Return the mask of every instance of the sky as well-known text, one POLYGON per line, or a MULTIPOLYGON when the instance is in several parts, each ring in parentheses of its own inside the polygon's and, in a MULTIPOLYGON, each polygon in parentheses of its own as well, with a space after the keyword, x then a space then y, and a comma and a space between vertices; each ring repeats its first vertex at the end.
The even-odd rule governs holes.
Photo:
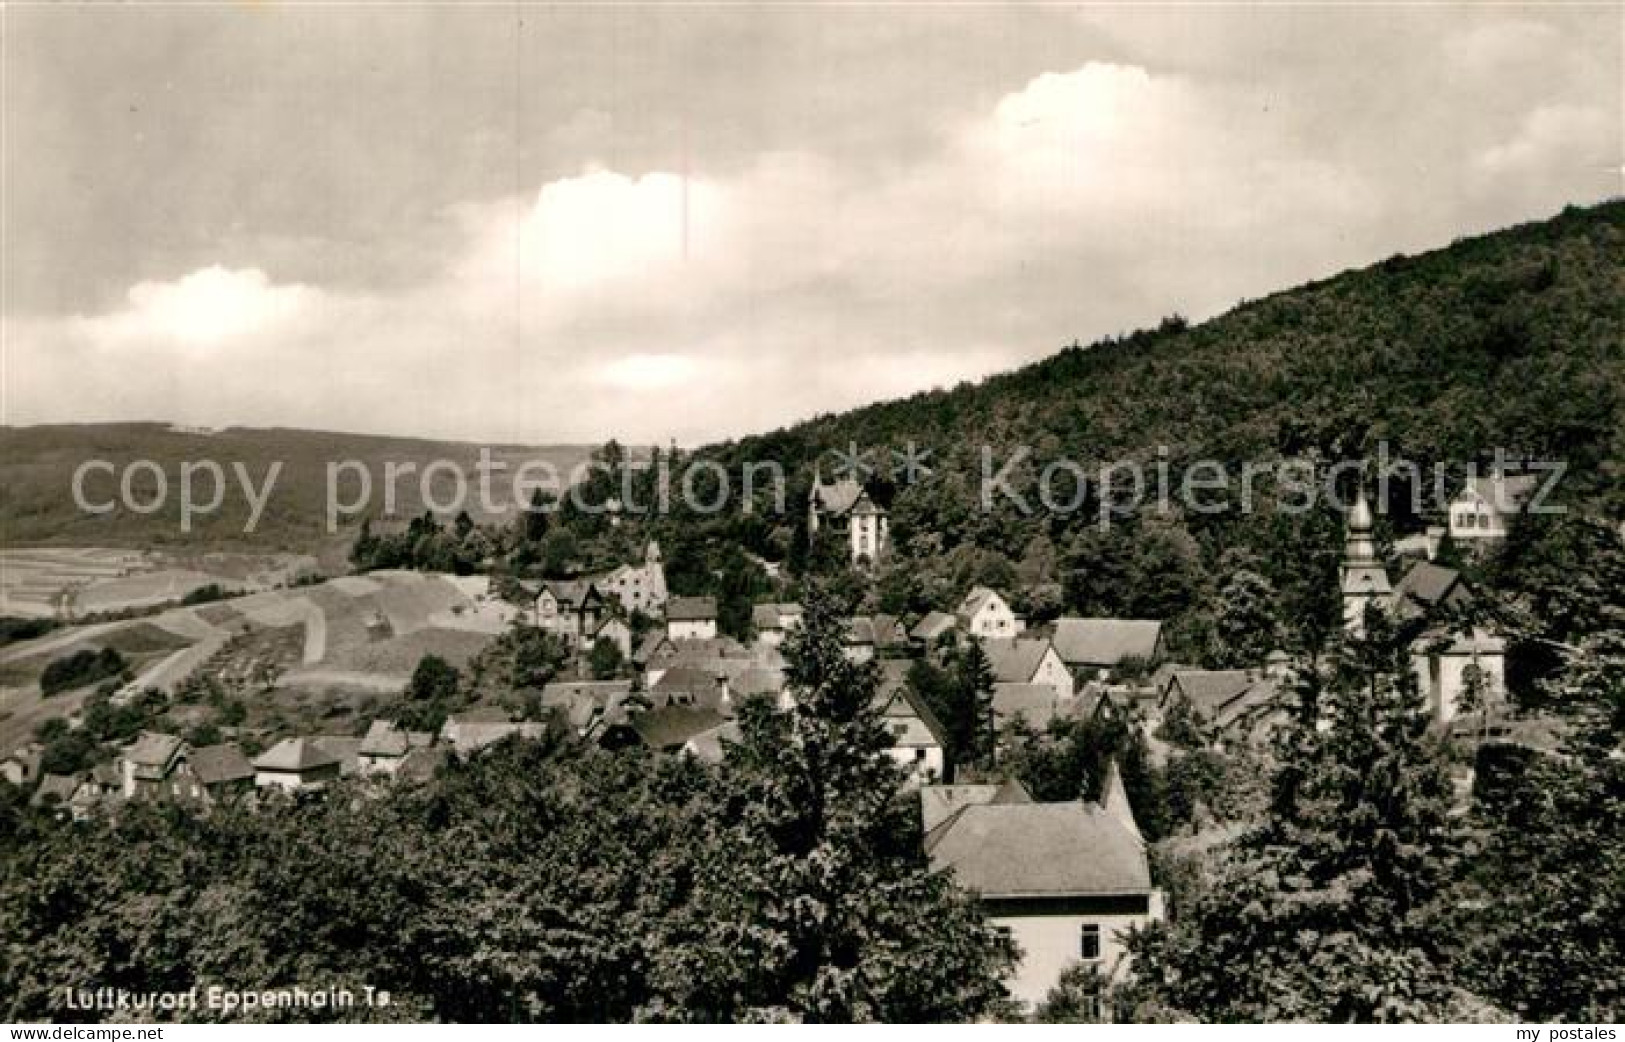
POLYGON ((609 6, 266 3, 0 6, 2 423, 161 420, 191 425, 289 426, 503 442, 703 443, 986 375, 1180 313, 1195 320, 1314 278, 1625 193, 1625 6, 1143 6, 917 5, 609 6))

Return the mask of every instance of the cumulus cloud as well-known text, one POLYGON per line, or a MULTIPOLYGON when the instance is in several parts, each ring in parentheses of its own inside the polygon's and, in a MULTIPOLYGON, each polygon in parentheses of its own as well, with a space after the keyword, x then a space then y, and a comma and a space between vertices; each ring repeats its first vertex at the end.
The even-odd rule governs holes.
MULTIPOLYGON (((6 316, 6 422, 153 417, 208 424, 283 424, 500 440, 698 441, 773 427, 822 412, 975 377, 1046 354, 1063 344, 1153 323, 1175 309, 1200 319, 1237 301, 1382 256, 1606 194, 1607 183, 1563 175, 1617 151, 1617 110, 1573 96, 1574 68, 1548 25, 1515 20, 1472 27, 1415 47, 1415 61, 1452 65, 1464 81, 1508 62, 1565 69, 1552 94, 1496 95, 1494 119, 1458 122, 1409 94, 1370 99, 1390 117, 1378 136, 1353 145, 1325 125, 1370 116, 1355 99, 1327 102, 1310 71, 1277 77, 1222 75, 1194 60, 1178 69, 1126 53, 1037 70, 932 129, 931 146, 884 163, 852 164, 809 143, 733 161, 638 167, 610 162, 612 119, 588 106, 561 123, 549 147, 581 150, 577 165, 505 197, 467 199, 448 210, 457 231, 429 276, 401 288, 309 285, 258 267, 221 263, 136 283, 117 306, 82 316, 6 316)), ((1268 53, 1255 34, 1237 54, 1268 53)))
POLYGON ((232 270, 213 265, 170 282, 141 281, 127 292, 127 308, 85 320, 83 333, 96 341, 145 343, 168 342, 188 347, 224 347, 235 341, 284 330, 310 312, 320 296, 316 291, 301 285, 273 286, 265 273, 257 269, 232 270))

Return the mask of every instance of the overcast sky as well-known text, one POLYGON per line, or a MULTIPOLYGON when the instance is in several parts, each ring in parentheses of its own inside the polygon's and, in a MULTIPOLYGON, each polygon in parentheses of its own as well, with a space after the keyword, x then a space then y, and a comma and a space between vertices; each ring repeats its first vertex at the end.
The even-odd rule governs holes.
POLYGON ((1149 325, 1175 310, 1196 319, 1305 280, 1620 194, 1625 121, 1622 7, 943 7, 612 7, 287 6, 4 7, 4 423, 153 419, 208 425, 279 425, 505 441, 697 441, 767 429, 816 414, 1011 368, 1078 341, 1149 325))

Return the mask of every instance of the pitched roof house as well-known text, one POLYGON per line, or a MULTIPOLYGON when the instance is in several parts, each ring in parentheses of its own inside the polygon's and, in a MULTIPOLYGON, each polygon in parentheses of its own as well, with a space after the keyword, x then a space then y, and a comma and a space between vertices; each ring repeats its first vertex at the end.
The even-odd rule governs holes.
POLYGON ((769 602, 754 605, 752 611, 752 625, 759 640, 775 645, 779 644, 790 629, 799 624, 803 614, 803 607, 797 602, 769 602))
POLYGON ((123 753, 123 794, 126 799, 141 797, 162 797, 174 794, 169 791, 172 777, 186 758, 186 747, 182 739, 174 735, 144 731, 123 753))
POLYGON ((1232 670, 1177 670, 1170 675, 1161 693, 1160 706, 1164 712, 1177 699, 1183 697, 1206 724, 1212 738, 1223 744, 1262 742, 1273 727, 1284 719, 1286 710, 1278 678, 1255 669, 1232 670))
POLYGON ((673 639, 708 639, 717 637, 717 620, 718 614, 716 598, 707 596, 673 597, 668 600, 666 607, 666 634, 673 639))
POLYGON ((996 724, 1001 728, 1007 723, 1019 720, 1033 731, 1042 733, 1054 719, 1078 716, 1086 710, 1082 699, 1060 697, 1053 686, 1043 683, 999 682, 993 686, 993 711, 996 724))
POLYGON ((947 784, 924 786, 919 791, 922 815, 922 827, 927 837, 940 825, 951 818, 963 807, 996 803, 1028 803, 1033 802, 1030 794, 1018 780, 1010 779, 1001 783, 947 784))
POLYGON ((65 812, 82 779, 80 775, 46 773, 41 776, 39 784, 29 801, 32 806, 45 808, 60 807, 65 812))
POLYGON ((562 712, 573 732, 583 737, 588 736, 631 697, 631 682, 626 680, 602 681, 555 681, 542 688, 540 699, 542 707, 562 712))
POLYGON ((933 712, 907 684, 877 690, 876 703, 881 711, 883 724, 889 731, 893 741, 891 756, 907 770, 910 781, 921 782, 944 777, 946 772, 946 731, 933 712))
POLYGON ((1460 572, 1425 561, 1417 561, 1392 588, 1392 607, 1401 618, 1415 618, 1426 614, 1443 605, 1454 607, 1470 604, 1474 597, 1460 572))
POLYGON ((1051 640, 1043 638, 1012 638, 1003 639, 986 639, 981 642, 992 669, 995 681, 1000 683, 1041 684, 1048 685, 1059 699, 1071 699, 1075 693, 1072 674, 1051 640))
POLYGON ((251 790, 255 787, 256 770, 235 742, 194 748, 188 758, 188 767, 199 788, 201 798, 209 802, 217 802, 251 790))
POLYGON ((342 759, 311 738, 284 738, 253 761, 256 787, 263 789, 276 788, 291 792, 318 791, 340 778, 342 770, 342 759))
POLYGON ((605 598, 592 580, 548 580, 543 583, 535 602, 535 615, 538 628, 558 636, 569 646, 576 646, 598 631, 608 608, 605 598))
POLYGON ((826 527, 847 544, 851 563, 860 566, 871 564, 884 552, 889 540, 889 520, 887 512, 874 501, 857 481, 847 477, 828 484, 823 481, 820 473, 815 472, 808 505, 808 531, 815 534, 826 527))
POLYGON ((953 614, 939 611, 933 611, 926 614, 909 632, 909 637, 916 645, 929 649, 940 640, 956 631, 958 623, 957 617, 953 614))
POLYGON ((741 740, 742 733, 737 722, 727 721, 712 728, 694 735, 682 747, 683 752, 707 763, 721 763, 725 757, 727 747, 738 744, 741 740))
POLYGON ((1131 657, 1151 662, 1162 654, 1162 622, 1158 620, 1065 617, 1057 620, 1053 643, 1063 662, 1070 668, 1112 669, 1131 657))
POLYGON ((963 631, 975 637, 990 638, 1010 638, 1016 635, 1018 628, 1017 621, 1008 603, 1000 594, 985 586, 977 586, 968 593, 956 610, 955 614, 958 625, 963 631))
MULTIPOLYGON (((551 725, 546 722, 514 722, 506 719, 506 714, 499 711, 489 712, 475 710, 448 717, 441 729, 440 739, 460 755, 467 756, 512 736, 517 736, 522 739, 540 739, 546 737, 551 725)), ((558 726, 562 728, 569 726, 556 708, 554 712, 558 726)))
POLYGON ((409 735, 389 720, 373 720, 358 750, 358 759, 361 772, 367 774, 395 775, 412 749, 409 735))
POLYGON ((1100 804, 1082 802, 1038 803, 1020 799, 962 803, 928 830, 924 845, 934 868, 953 870, 956 882, 976 893, 990 919, 1009 929, 1024 955, 1007 984, 1016 1000, 1031 1004, 1041 1001, 1067 968, 1079 962, 1096 964, 1108 980, 1127 972, 1126 931, 1161 918, 1161 896, 1153 889, 1145 848, 1118 780, 1108 776, 1100 804))

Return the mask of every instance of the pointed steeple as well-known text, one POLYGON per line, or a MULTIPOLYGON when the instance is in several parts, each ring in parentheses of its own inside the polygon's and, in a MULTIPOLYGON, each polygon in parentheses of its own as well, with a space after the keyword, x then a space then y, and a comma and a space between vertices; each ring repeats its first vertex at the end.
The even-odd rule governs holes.
POLYGON ((1135 820, 1132 808, 1126 794, 1115 759, 1110 759, 1107 764, 1106 775, 1102 785, 1100 805, 1104 812, 1117 820, 1143 845, 1144 840, 1135 820))
POLYGON ((1349 512, 1340 587, 1343 602, 1345 628, 1356 635, 1363 631, 1366 608, 1371 604, 1386 605, 1393 591, 1384 565, 1378 556, 1372 532, 1374 519, 1362 485, 1357 492, 1357 498, 1349 512))

